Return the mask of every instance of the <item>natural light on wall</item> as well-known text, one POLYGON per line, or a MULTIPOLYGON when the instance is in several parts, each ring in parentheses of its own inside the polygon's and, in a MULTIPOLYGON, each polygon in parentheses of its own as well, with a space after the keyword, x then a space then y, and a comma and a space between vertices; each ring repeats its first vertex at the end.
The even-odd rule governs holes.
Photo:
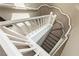
MULTIPOLYGON (((13 13, 12 16, 11 20, 20 20, 25 18, 29 18, 31 16, 27 13, 13 13)), ((22 24, 17 24, 20 26, 22 26, 22 24)))
MULTIPOLYGON (((11 20, 20 20, 25 18, 29 18, 30 17, 29 13, 12 13, 12 17, 11 20)), ((14 3, 15 7, 19 9, 25 9, 25 7, 24 3, 14 3)), ((24 24, 19 24, 17 25, 22 26, 24 24)), ((28 25, 31 25, 29 24, 31 23, 27 22, 28 25)))
POLYGON ((25 3, 14 3, 16 9, 26 9, 25 5, 23 4, 25 3))
POLYGON ((30 17, 29 13, 12 13, 12 17, 11 20, 14 20, 19 19, 17 20, 21 19, 28 18, 30 17))
MULTIPOLYGON (((12 19, 10 20, 20 19, 27 18, 31 16, 27 13, 12 13, 12 19)), ((25 8, 25 7, 24 3, 14 3, 15 7, 18 8, 25 8)))

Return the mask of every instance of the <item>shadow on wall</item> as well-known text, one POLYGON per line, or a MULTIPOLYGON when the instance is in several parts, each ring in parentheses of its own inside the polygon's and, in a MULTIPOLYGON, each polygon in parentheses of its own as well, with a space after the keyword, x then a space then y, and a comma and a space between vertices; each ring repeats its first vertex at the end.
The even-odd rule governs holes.
POLYGON ((10 10, 6 8, 0 7, 0 17, 4 18, 6 20, 10 20, 12 16, 12 14, 11 10, 10 10))
MULTIPOLYGON (((25 13, 29 13, 29 11, 26 10, 20 10, 20 9, 12 9, 13 8, 3 7, 3 6, 0 6, 0 17, 4 18, 5 20, 11 20, 14 15, 13 15, 15 12, 16 14, 23 14, 24 15, 25 13), (23 13, 24 13, 24 14, 23 13)), ((19 17, 19 15, 14 18, 19 17)), ((26 17, 27 17, 27 14, 26 17)), ((13 4, 12 4, 13 5, 13 4)))

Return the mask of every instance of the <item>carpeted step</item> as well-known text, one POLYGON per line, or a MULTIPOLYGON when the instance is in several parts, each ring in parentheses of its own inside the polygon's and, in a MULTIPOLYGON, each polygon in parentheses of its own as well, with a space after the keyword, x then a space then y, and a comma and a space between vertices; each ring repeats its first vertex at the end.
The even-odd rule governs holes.
POLYGON ((48 35, 44 41, 43 41, 42 45, 41 45, 43 49, 47 51, 49 53, 57 43, 60 39, 63 33, 61 24, 60 24, 56 22, 55 21, 53 28, 52 27, 48 35))

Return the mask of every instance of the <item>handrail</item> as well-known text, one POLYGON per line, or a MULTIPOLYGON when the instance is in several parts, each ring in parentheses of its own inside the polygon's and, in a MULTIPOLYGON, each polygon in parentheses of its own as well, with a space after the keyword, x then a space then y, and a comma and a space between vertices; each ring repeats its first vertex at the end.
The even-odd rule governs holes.
MULTIPOLYGON (((25 31, 23 29, 22 26, 20 26, 18 24, 22 23, 24 25, 26 26, 27 29, 29 28, 29 30, 26 31, 29 31, 31 29, 33 31, 33 27, 37 26, 38 28, 41 28, 44 24, 47 24, 45 26, 48 25, 48 24, 51 25, 51 23, 50 22, 51 22, 51 20, 53 20, 53 19, 51 19, 50 17, 53 17, 51 16, 52 14, 49 14, 49 15, 44 15, 44 16, 37 16, 37 17, 32 17, 32 18, 19 19, 19 20, 17 19, 17 20, 8 20, 8 21, 0 22, 0 28, 1 28, 1 30, 3 30, 4 31, 4 33, 7 33, 5 34, 9 38, 8 40, 11 40, 12 38, 15 38, 16 40, 19 40, 19 41, 26 41, 27 42, 27 40, 29 40, 29 37, 28 38, 26 38, 26 35, 21 35, 24 33, 26 34, 25 31), (21 29, 21 32, 22 32, 22 30, 23 30, 23 33, 19 33, 9 28, 5 27, 5 26, 8 26, 8 25, 13 25, 19 29, 21 29), (25 24, 25 22, 29 22, 31 24, 31 27, 30 26, 27 26, 27 24, 25 24), (33 26, 33 24, 32 23, 34 22, 34 24, 35 26, 33 26), (32 22, 32 21, 34 21, 32 22), (50 20, 50 21, 49 20, 50 20), (49 21, 49 22, 48 21, 49 21), (35 24, 36 23, 36 24, 35 24), (32 28, 31 27, 32 27, 32 28), (9 34, 9 35, 8 35, 9 34)), ((29 45, 30 47, 34 46, 35 47, 37 48, 34 51, 37 53, 39 52, 40 53, 40 55, 46 55, 49 56, 49 54, 45 51, 38 45, 34 42, 32 40, 28 41, 28 42, 30 42, 32 45, 29 45), (43 53, 41 53, 42 51, 43 53), (30 41, 31 41, 31 42, 30 41), (39 51, 38 51, 39 50, 39 51)), ((2 45, 5 43, 2 43, 2 45)), ((11 44, 13 44, 12 42, 11 44)), ((4 45, 3 47, 5 47, 4 45)), ((9 47, 6 47, 9 48, 9 47)), ((15 51, 15 50, 12 50, 15 51)), ((5 50, 7 50, 5 49, 5 50)), ((17 51, 19 53, 19 52, 17 51)), ((14 53, 12 52, 12 53, 14 53)), ((36 29, 36 28, 35 29, 36 29)), ((40 29, 41 30, 41 29, 40 29)), ((31 32, 31 31, 30 32, 31 32)), ((35 32, 36 33, 36 32, 35 32)), ((8 46, 8 45, 7 45, 8 46)))
POLYGON ((28 18, 21 19, 13 20, 9 20, 2 22, 0 22, 0 26, 4 26, 12 24, 19 23, 32 20, 42 18, 49 16, 50 15, 43 15, 45 16, 40 16, 28 18))
POLYGON ((20 52, 19 53, 17 49, 11 42, 4 32, 0 29, 0 44, 6 53, 7 55, 12 56, 22 56, 22 54, 20 52))
MULTIPOLYGON (((39 52, 40 53, 40 55, 48 55, 49 56, 49 54, 45 51, 39 45, 32 41, 30 37, 32 36, 28 37, 26 36, 26 33, 25 33, 26 31, 24 31, 23 26, 20 26, 18 24, 22 23, 23 25, 25 25, 28 30, 27 31, 29 31, 31 29, 32 31, 33 32, 33 27, 37 26, 36 27, 38 27, 40 30, 45 29, 46 27, 45 28, 43 27, 44 24, 46 26, 50 28, 51 26, 53 26, 53 23, 54 23, 56 17, 56 15, 53 15, 52 12, 49 15, 44 15, 44 16, 37 16, 38 17, 24 18, 24 19, 17 19, 17 20, 8 20, 8 21, 0 22, 0 26, 2 30, 6 33, 7 37, 9 37, 9 39, 14 38, 17 40, 18 39, 20 41, 20 40, 23 39, 23 41, 26 40, 27 43, 27 40, 29 40, 28 42, 30 42, 33 46, 37 48, 34 51, 37 53, 39 52), (11 29, 4 26, 13 25, 18 28, 18 31, 19 29, 22 29, 20 30, 22 33, 19 33, 11 29), (29 22, 31 24, 31 26, 29 26, 25 22, 29 22), (7 34, 10 34, 10 35, 7 35, 7 34), (48 24, 49 26, 47 26, 48 24), (19 39, 20 37, 21 39, 19 39), (42 51, 43 53, 41 53, 42 51), (35 26, 32 26, 35 25, 35 26), (42 29, 41 28, 42 27, 42 29), (53 23, 52 22, 53 22, 53 23), (35 23, 36 23, 36 24, 35 23), (23 34, 24 33, 24 34, 23 34), (23 34, 23 35, 22 35, 23 34), (27 37, 27 38, 26 38, 27 37), (29 40, 30 39, 30 40, 29 40), (30 42, 31 41, 31 42, 30 42), (39 51, 38 51, 39 50, 39 51)), ((43 34, 43 35, 40 35, 40 39, 49 29, 44 32, 40 34, 43 34)), ((34 33, 36 33, 36 31, 33 33, 32 35, 34 35, 34 33)), ((34 30, 38 28, 34 28, 34 30)), ((29 45, 30 47, 33 47, 29 45)), ((30 33, 32 32, 30 31, 30 33)), ((39 30, 38 31, 39 32, 39 30)), ((38 39, 38 37, 37 38, 38 39)), ((36 34, 37 35, 37 34, 36 34)), ((9 47, 8 47, 9 48, 9 47)), ((18 51, 17 51, 18 52, 18 51)))

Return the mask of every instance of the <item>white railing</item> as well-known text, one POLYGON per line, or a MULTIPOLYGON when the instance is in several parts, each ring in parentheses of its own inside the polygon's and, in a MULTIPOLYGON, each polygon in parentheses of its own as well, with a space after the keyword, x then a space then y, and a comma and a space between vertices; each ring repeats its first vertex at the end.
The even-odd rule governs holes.
POLYGON ((26 32, 30 32, 38 28, 39 28, 45 24, 46 24, 47 19, 49 16, 50 15, 46 15, 44 16, 36 17, 25 19, 18 20, 14 20, 2 22, 1 21, 0 26, 3 26, 10 25, 10 24, 17 28, 17 30, 19 30, 22 34, 26 35, 26 32), (23 27, 25 26, 25 29, 27 29, 27 31, 22 28, 23 27))
POLYGON ((38 42, 42 36, 46 34, 51 28, 52 26, 53 28, 53 24, 55 20, 56 16, 57 15, 53 15, 52 12, 51 12, 47 20, 49 21, 46 21, 47 23, 43 25, 41 25, 43 26, 37 29, 38 30, 33 31, 25 37, 28 37, 33 40, 35 41, 33 42, 38 42))
POLYGON ((49 54, 45 51, 37 44, 34 42, 33 41, 34 36, 35 37, 36 37, 37 41, 39 39, 44 35, 45 35, 45 34, 52 26, 55 20, 56 16, 57 15, 53 15, 51 11, 50 15, 47 15, 35 17, 24 19, 17 20, 13 20, 2 22, 0 24, 0 28, 1 32, 0 30, 1 36, 0 35, 1 41, 1 43, 0 43, 2 47, 7 54, 8 55, 12 55, 17 56, 18 54, 18 56, 22 55, 23 52, 33 51, 32 50, 36 52, 36 55, 34 56, 39 55, 44 56, 42 55, 47 56, 45 55, 49 56, 49 54), (27 45, 31 48, 26 49, 28 48, 24 49, 18 50, 18 48, 14 46, 14 43, 19 44, 20 44, 20 45, 24 43, 24 42, 28 44, 23 44, 27 46, 27 45), (48 28, 49 28, 47 31, 43 31, 48 28), (11 27, 7 27, 10 25, 13 25, 11 27), (5 33, 5 35, 3 34, 1 33, 5 33), (39 36, 40 34, 42 36, 39 36), (5 39, 6 36, 7 39, 5 39), (6 43, 6 45, 3 44, 6 43), (12 45, 13 47, 14 48, 11 47, 12 45), (15 30, 18 29, 17 31, 15 30), (42 34, 41 32, 42 30, 42 34), (35 35, 39 35, 37 36, 35 35), (31 37, 32 37, 33 37, 32 39, 31 37), (10 43, 10 47, 9 45, 10 43), (28 36, 29 35, 31 36, 28 36), (13 40, 15 41, 12 41, 13 40), (19 41, 21 42, 18 42, 19 41))
POLYGON ((17 48, 13 45, 9 39, 4 32, 0 29, 0 44, 4 50, 7 55, 12 56, 22 56, 22 54, 18 52, 17 48))
MULTIPOLYGON (((13 25, 14 29, 16 28, 17 32, 19 32, 24 35, 26 35, 31 32, 35 30, 40 28, 41 27, 46 24, 50 24, 50 23, 52 20, 49 20, 53 17, 54 19, 56 16, 57 15, 52 16, 51 14, 49 15, 47 15, 35 17, 25 19, 13 20, 2 22, 1 21, 0 26, 2 26, 13 25)), ((53 21, 54 21, 55 20, 53 20, 53 21)))

